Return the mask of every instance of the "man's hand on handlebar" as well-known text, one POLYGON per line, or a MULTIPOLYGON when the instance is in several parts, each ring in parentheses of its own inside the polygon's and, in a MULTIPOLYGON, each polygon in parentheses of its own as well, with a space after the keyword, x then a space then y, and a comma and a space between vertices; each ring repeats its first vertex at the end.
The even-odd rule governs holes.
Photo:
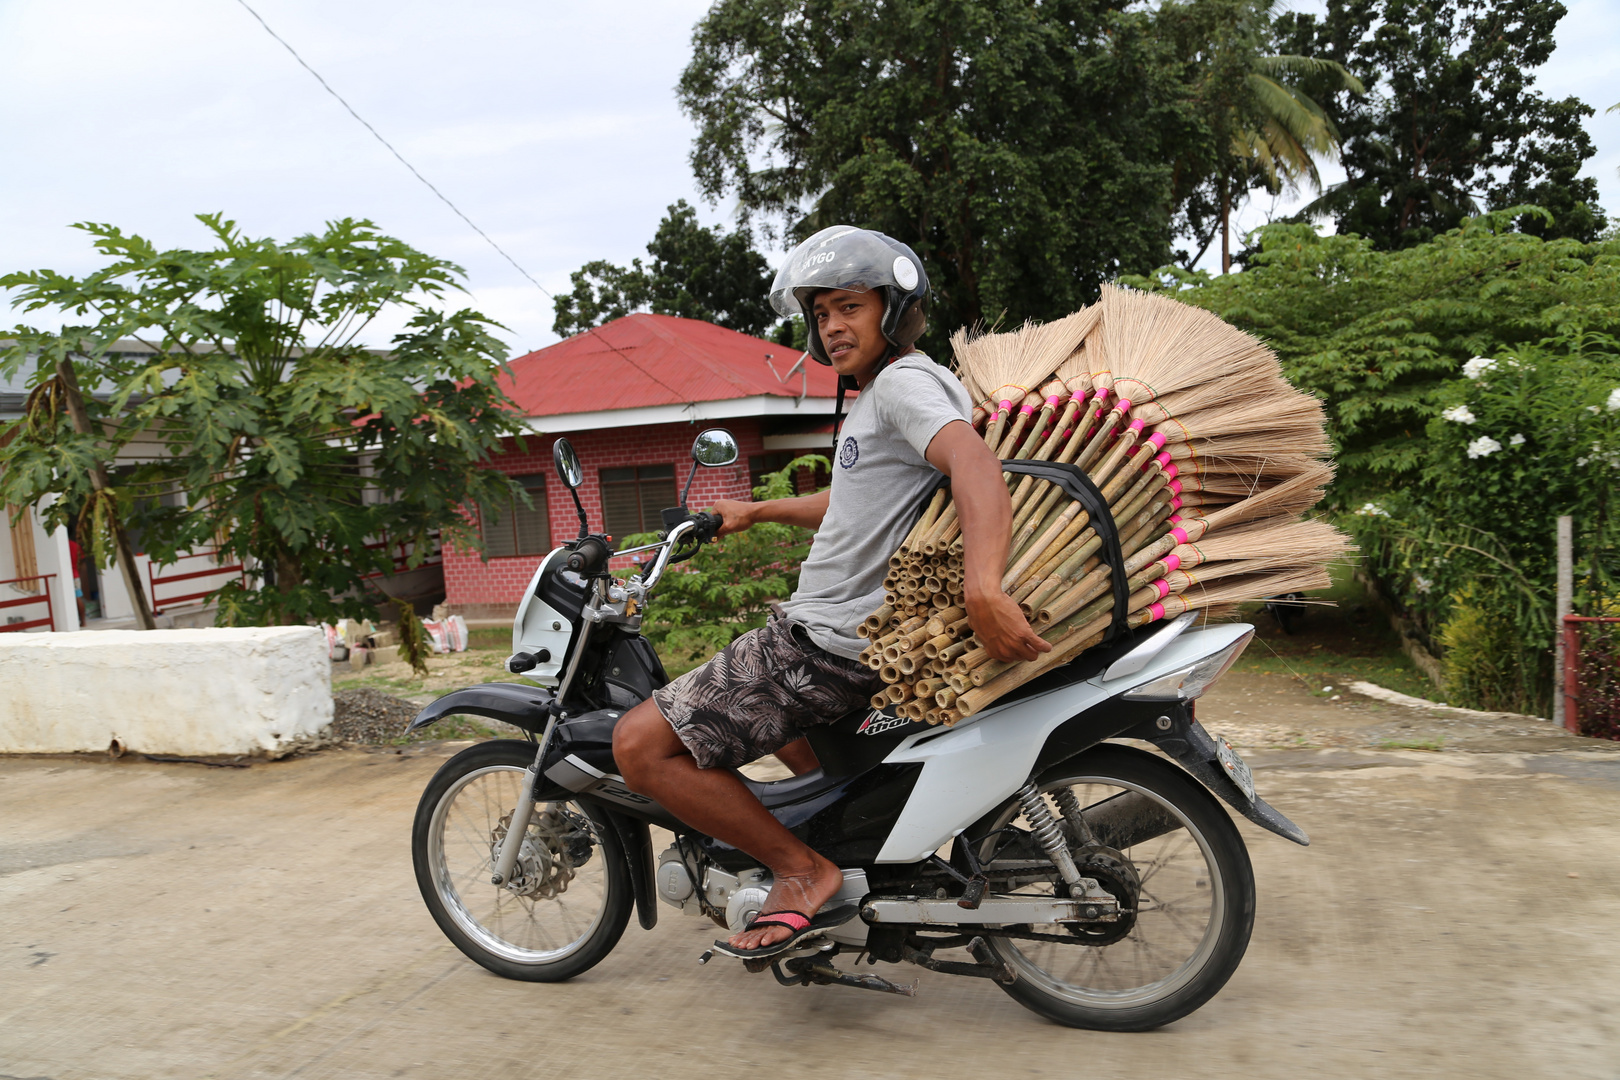
POLYGON ((721 499, 714 502, 710 512, 719 515, 723 520, 718 532, 718 536, 724 536, 745 530, 754 524, 753 513, 760 503, 721 499))

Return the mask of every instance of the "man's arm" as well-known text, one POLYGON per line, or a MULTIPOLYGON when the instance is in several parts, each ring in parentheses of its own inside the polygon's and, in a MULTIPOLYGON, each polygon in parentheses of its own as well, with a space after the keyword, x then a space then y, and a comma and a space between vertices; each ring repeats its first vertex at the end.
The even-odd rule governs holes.
POLYGON ((930 441, 926 455, 928 461, 951 478, 952 496, 962 528, 964 544, 964 595, 970 625, 991 657, 1004 661, 1031 660, 1052 648, 1029 625, 1017 603, 1002 590, 1000 582, 1006 566, 1010 538, 1011 504, 999 461, 967 422, 959 420, 946 424, 930 441))
POLYGON ((806 496, 760 501, 717 500, 712 508, 724 520, 718 534, 723 536, 744 530, 763 521, 799 526, 813 530, 819 527, 827 512, 830 498, 830 488, 806 496))

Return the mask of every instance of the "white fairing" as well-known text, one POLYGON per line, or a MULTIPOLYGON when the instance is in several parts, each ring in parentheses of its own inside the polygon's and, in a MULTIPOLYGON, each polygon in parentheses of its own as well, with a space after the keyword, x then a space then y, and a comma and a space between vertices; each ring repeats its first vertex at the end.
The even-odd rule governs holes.
POLYGON ((559 547, 550 552, 542 561, 529 583, 513 623, 513 652, 534 652, 543 648, 549 651, 550 659, 522 676, 545 686, 555 686, 565 660, 571 633, 570 619, 537 596, 538 584, 551 561, 567 557, 567 549, 559 547))
POLYGON ((1252 630, 1247 624, 1216 625, 1181 635, 1138 672, 1105 682, 1102 676, 1002 706, 993 706, 949 728, 921 732, 907 739, 884 760, 888 763, 923 763, 923 768, 913 791, 877 857, 878 863, 911 863, 923 860, 1002 802, 1025 783, 1048 736, 1068 719, 1134 686, 1141 685, 1225 649, 1252 630))

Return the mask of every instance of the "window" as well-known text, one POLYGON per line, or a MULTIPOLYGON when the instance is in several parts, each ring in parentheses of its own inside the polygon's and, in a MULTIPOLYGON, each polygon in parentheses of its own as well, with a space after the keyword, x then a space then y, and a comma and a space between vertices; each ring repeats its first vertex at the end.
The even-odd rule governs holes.
POLYGON ((605 531, 617 539, 633 534, 654 531, 662 527, 660 510, 677 505, 677 494, 673 464, 604 469, 599 472, 605 531))
POLYGON ((531 509, 515 501, 505 506, 480 505, 480 519, 487 557, 542 554, 551 549, 549 518, 544 475, 531 475, 512 478, 524 488, 533 504, 531 509))

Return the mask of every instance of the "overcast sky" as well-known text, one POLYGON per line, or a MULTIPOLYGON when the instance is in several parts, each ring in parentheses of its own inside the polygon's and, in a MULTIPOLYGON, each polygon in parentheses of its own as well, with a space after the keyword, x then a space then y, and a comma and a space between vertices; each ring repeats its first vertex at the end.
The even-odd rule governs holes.
MULTIPOLYGON (((508 325, 515 353, 553 342, 551 303, 401 166, 234 0, 0 0, 0 139, 6 167, 0 175, 0 270, 45 267, 82 274, 97 262, 73 221, 108 221, 169 247, 206 242, 194 213, 222 210, 250 233, 284 239, 340 216, 368 217, 415 246, 465 266, 473 305, 508 325)), ((570 4, 508 0, 248 0, 372 124, 550 291, 566 291, 569 272, 593 258, 625 262, 643 251, 667 205, 684 196, 708 223, 729 222, 731 207, 701 203, 686 164, 693 128, 675 105, 673 87, 688 56, 691 30, 708 0, 632 0, 570 4)), ((1620 115, 1601 112, 1620 98, 1620 0, 1569 0, 1557 51, 1537 84, 1552 96, 1577 95, 1600 111, 1587 123, 1600 152, 1589 164, 1609 212, 1620 214, 1620 115)), ((1271 207, 1268 199, 1243 210, 1242 224, 1259 223, 1271 207)))

